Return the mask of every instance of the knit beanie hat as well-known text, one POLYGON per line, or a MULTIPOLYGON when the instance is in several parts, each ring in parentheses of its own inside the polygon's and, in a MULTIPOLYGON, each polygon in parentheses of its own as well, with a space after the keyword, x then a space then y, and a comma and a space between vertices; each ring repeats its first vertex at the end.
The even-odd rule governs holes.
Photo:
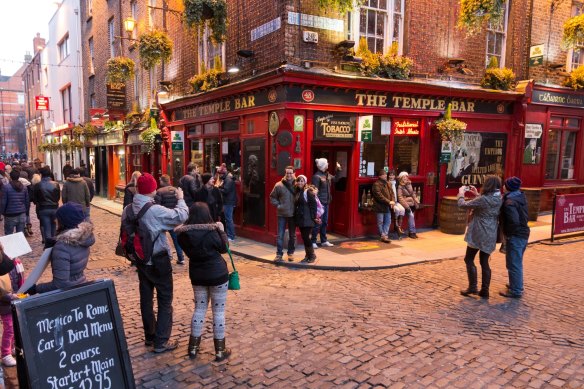
POLYGON ((522 182, 518 177, 514 176, 507 179, 506 179, 505 183, 505 187, 510 191, 514 191, 519 190, 520 187, 522 182))
POLYGON ((79 224, 85 220, 85 214, 83 208, 80 204, 72 202, 68 202, 57 209, 56 216, 60 225, 65 229, 71 229, 76 228, 79 224))
POLYGON ((315 161, 318 169, 322 171, 326 170, 328 167, 328 162, 326 158, 316 158, 315 161))
POLYGON ((308 183, 307 177, 304 175, 300 175, 296 177, 296 179, 297 183, 300 179, 304 179, 305 182, 308 183))
POLYGON ((399 173, 398 178, 399 179, 400 179, 405 176, 409 176, 409 174, 405 171, 403 171, 399 173))
POLYGON ((156 181, 152 175, 148 173, 145 173, 139 177, 137 181, 137 189, 139 194, 149 194, 155 192, 157 189, 157 185, 156 181))

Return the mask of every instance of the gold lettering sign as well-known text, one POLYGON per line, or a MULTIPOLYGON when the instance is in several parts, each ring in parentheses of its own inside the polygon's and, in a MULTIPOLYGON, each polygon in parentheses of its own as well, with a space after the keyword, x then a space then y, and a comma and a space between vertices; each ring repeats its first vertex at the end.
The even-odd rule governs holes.
MULTIPOLYGON (((393 108, 415 109, 424 110, 445 110, 448 100, 435 98, 410 97, 400 96, 394 96, 391 98, 390 107, 393 108)), ((357 106, 372 107, 387 107, 387 96, 374 94, 360 93, 356 93, 355 98, 357 106)), ((453 99, 455 100, 451 100, 453 111, 464 112, 475 112, 475 102, 453 99)))

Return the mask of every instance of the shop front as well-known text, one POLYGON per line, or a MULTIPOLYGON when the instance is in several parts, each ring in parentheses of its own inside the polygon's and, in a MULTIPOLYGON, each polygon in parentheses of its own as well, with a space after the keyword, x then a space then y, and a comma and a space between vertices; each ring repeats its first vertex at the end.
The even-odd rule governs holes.
POLYGON ((94 155, 96 194, 101 196, 118 201, 123 201, 123 193, 126 182, 126 153, 123 141, 123 130, 117 130, 97 135, 97 146, 92 154, 94 155))
POLYGON ((270 204, 269 195, 275 183, 282 178, 286 165, 294 166, 297 175, 303 174, 310 178, 316 171, 315 158, 327 158, 330 172, 336 175, 333 186, 329 217, 329 231, 349 238, 376 234, 375 214, 371 210, 371 188, 380 169, 394 169, 397 173, 407 170, 422 204, 416 215, 417 227, 431 227, 437 224, 439 202, 443 197, 455 194, 461 185, 470 183, 479 187, 487 174, 508 175, 518 168, 520 161, 513 155, 519 144, 520 127, 517 120, 516 103, 523 96, 519 93, 499 92, 396 81, 375 81, 364 78, 349 81, 341 77, 326 77, 298 71, 279 74, 220 89, 207 94, 174 101, 163 106, 172 131, 184 129, 185 139, 184 163, 195 162, 206 172, 213 172, 223 162, 236 173, 239 202, 237 210, 238 234, 271 243, 276 233, 276 209, 270 204), (450 102, 455 118, 466 121, 468 129, 461 143, 443 146, 433 123, 441 117, 450 102))
POLYGON ((535 199, 539 199, 540 211, 548 211, 552 209, 553 195, 563 193, 584 193, 584 158, 581 157, 584 150, 584 93, 565 88, 555 88, 534 84, 530 82, 523 85, 525 89, 524 116, 525 128, 521 152, 522 159, 521 176, 524 185, 535 199))

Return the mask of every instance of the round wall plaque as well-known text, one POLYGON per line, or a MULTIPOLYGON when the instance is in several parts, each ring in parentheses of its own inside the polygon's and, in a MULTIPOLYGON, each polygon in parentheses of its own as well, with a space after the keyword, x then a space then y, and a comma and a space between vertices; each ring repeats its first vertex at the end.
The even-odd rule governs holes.
POLYGON ((278 143, 283 147, 289 146, 292 142, 292 134, 288 131, 281 131, 277 136, 278 143))
POLYGON ((268 128, 270 135, 275 136, 278 130, 280 123, 279 117, 277 113, 275 111, 271 112, 269 117, 268 128))

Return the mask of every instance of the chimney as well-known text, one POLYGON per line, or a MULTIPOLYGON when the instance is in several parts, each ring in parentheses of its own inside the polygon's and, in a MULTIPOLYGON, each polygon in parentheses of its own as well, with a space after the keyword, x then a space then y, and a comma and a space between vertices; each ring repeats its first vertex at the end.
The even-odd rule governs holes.
POLYGON ((33 51, 35 55, 44 48, 46 44, 46 40, 45 39, 40 37, 40 33, 37 33, 35 38, 33 40, 34 51, 33 51))

